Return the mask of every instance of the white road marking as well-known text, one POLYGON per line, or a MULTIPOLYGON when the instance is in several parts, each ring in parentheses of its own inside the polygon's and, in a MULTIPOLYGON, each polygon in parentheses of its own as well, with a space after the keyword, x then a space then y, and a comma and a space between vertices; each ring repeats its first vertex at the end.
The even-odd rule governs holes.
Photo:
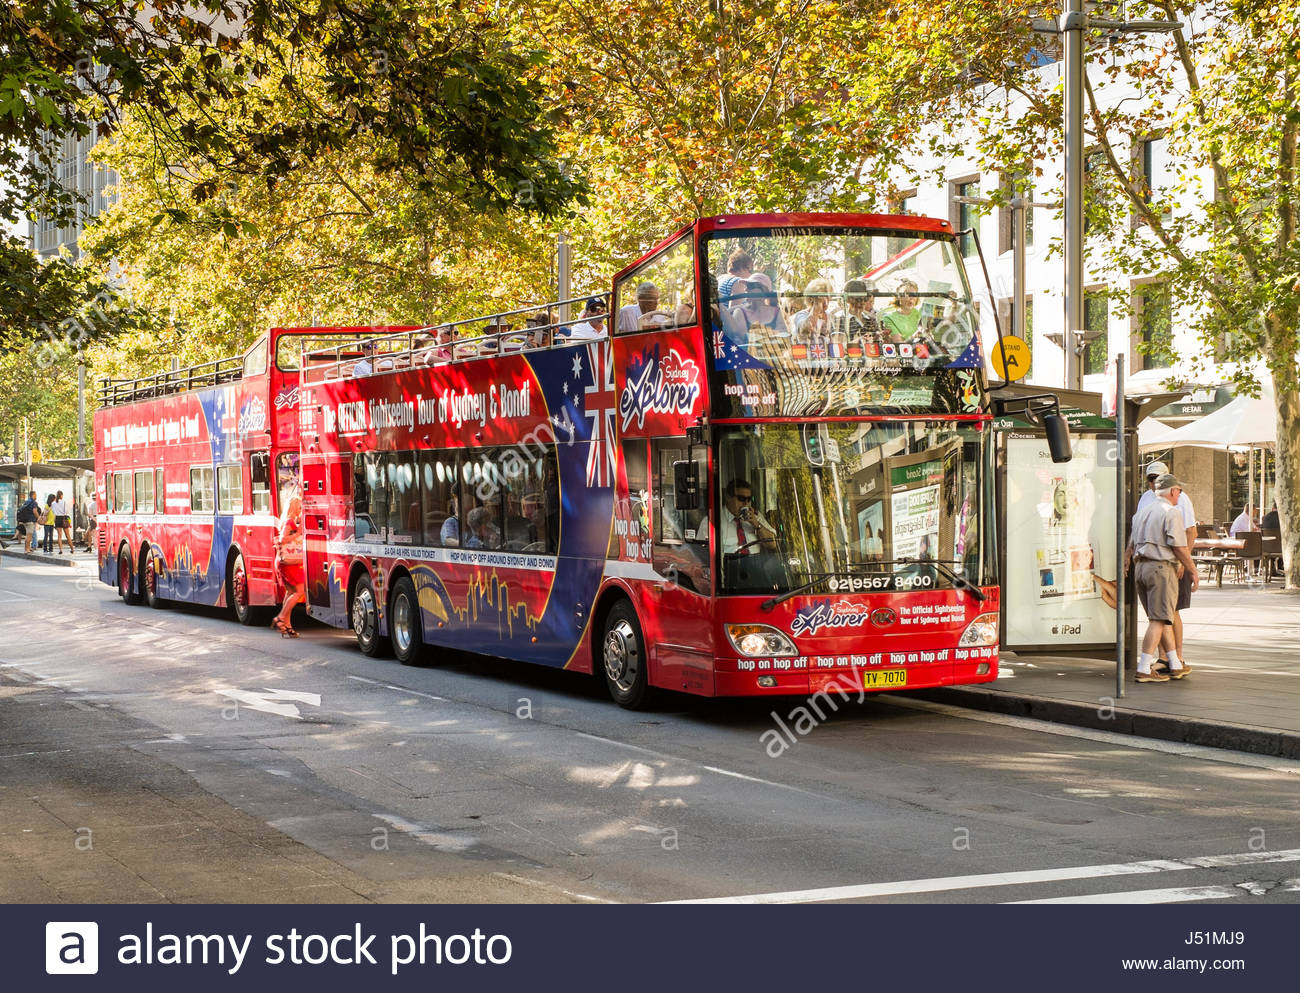
POLYGON ((316 707, 320 707, 321 699, 319 694, 279 689, 264 689, 260 691, 250 691, 231 689, 217 689, 218 694, 234 700, 251 710, 269 713, 301 720, 300 710, 292 703, 281 703, 276 701, 297 701, 316 707))
POLYGON ((1015 904, 1156 904, 1232 898, 1244 895, 1246 891, 1233 886, 1202 886, 1194 887, 1142 890, 1127 892, 1092 894, 1049 898, 1036 900, 1014 901, 1015 904))
POLYGON ((1246 766, 1300 776, 1300 761, 1273 756, 1258 755, 1213 747, 1147 738, 1136 735, 1071 726, 1038 719, 1017 717, 972 710, 952 705, 911 699, 894 698, 880 701, 891 706, 924 711, 951 717, 1120 746, 1236 765, 1246 766))
POLYGON ((435 831, 395 815, 373 814, 375 818, 385 822, 395 829, 408 835, 422 843, 441 851, 458 853, 467 851, 479 843, 471 836, 464 836, 435 831))
POLYGON ((896 881, 727 897, 695 899, 667 902, 687 904, 766 904, 811 903, 969 889, 976 889, 1148 873, 1296 861, 1300 861, 1300 848, 1273 852, 1256 852, 1178 859, 1166 859, 1098 865, 896 881))
POLYGON ((615 904, 619 901, 574 892, 542 881, 529 879, 512 873, 502 872, 493 872, 494 876, 519 884, 539 888, 551 892, 556 892, 575 899, 593 903, 610 904, 615 904))
POLYGON ((347 675, 348 679, 386 688, 403 693, 428 699, 440 702, 448 702, 446 698, 413 690, 407 688, 370 679, 354 675, 347 675))
POLYGON ((0 589, 0 593, 4 593, 8 595, 17 597, 28 600, 34 599, 35 598, 27 594, 6 589, 0 589))

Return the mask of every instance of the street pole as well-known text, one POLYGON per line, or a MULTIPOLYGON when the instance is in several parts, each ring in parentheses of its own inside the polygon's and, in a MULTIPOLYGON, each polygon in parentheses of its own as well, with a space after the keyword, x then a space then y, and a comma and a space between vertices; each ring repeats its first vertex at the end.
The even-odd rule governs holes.
POLYGON ((1081 358, 1075 347, 1075 332, 1082 331, 1084 324, 1083 286, 1084 232, 1083 188, 1085 144, 1084 121, 1084 0, 1064 0, 1060 29, 1064 37, 1064 146, 1065 156, 1064 211, 1064 307, 1063 347, 1065 366, 1065 388, 1075 390, 1082 389, 1081 358))
MULTIPOLYGON (((563 301, 569 301, 571 294, 570 258, 570 249, 566 231, 561 231, 558 236, 557 245, 557 282, 558 300, 563 301)), ((562 302, 559 306, 558 320, 561 326, 565 325, 570 318, 570 305, 566 302, 562 302)))
POLYGON ((1125 694, 1126 641, 1126 575, 1123 568, 1124 556, 1127 543, 1126 535, 1128 518, 1125 423, 1126 414, 1125 385, 1125 354, 1121 352, 1116 355, 1115 414, 1116 448, 1116 532, 1117 538, 1116 555, 1116 644, 1117 652, 1116 675, 1116 698, 1123 698, 1125 694))
POLYGON ((1026 212, 1030 207, 1024 195, 1018 194, 1009 202, 1012 213, 1013 281, 1012 333, 1023 340, 1027 340, 1025 294, 1027 245, 1026 240, 1026 212))
POLYGON ((77 458, 85 458, 85 374, 86 368, 84 356, 84 352, 78 349, 77 378, 78 410, 77 445, 77 458))

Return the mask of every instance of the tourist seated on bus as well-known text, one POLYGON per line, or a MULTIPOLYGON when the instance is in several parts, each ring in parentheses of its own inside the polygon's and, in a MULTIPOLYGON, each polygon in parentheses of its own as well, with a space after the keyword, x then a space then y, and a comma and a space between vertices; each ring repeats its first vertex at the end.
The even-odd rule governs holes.
POLYGON ((801 339, 829 337, 833 330, 833 325, 830 315, 830 305, 834 290, 829 280, 822 278, 815 278, 808 283, 803 292, 806 307, 794 316, 794 327, 796 336, 801 339))
POLYGON ((879 343, 881 328, 880 318, 874 309, 875 299, 875 285, 868 280, 854 279, 848 281, 844 286, 845 306, 841 310, 833 313, 837 327, 841 328, 848 340, 879 343))
POLYGON ((555 321, 550 311, 530 317, 526 320, 527 335, 523 346, 528 349, 547 347, 551 342, 555 321))
POLYGON ((765 329, 780 335, 788 335, 788 329, 769 278, 765 273, 757 272, 742 280, 735 280, 732 285, 732 300, 734 305, 730 308, 731 324, 745 336, 753 328, 765 329))
POLYGON ((670 325, 673 323, 673 315, 659 308, 660 298, 659 288, 652 282, 639 283, 636 293, 636 302, 620 308, 618 319, 619 333, 627 333, 670 325))
POLYGON ((354 377, 370 376, 374 371, 374 359, 375 345, 371 340, 361 343, 361 356, 353 366, 350 374, 354 377))
POLYGON ((489 549, 499 548, 501 544, 501 535, 492 522, 492 510, 485 506, 479 506, 474 508, 467 514, 466 521, 468 535, 463 544, 464 548, 489 549))
POLYGON ((557 340, 589 340, 607 336, 605 303, 600 297, 592 297, 587 300, 578 323, 557 332, 557 340))
POLYGON ((450 547, 458 547, 460 543, 460 534, 457 499, 453 497, 449 502, 447 516, 441 527, 440 540, 442 545, 450 547))
POLYGON ((917 284, 909 279, 904 279, 898 285, 892 308, 881 317, 882 330, 887 334, 890 341, 896 343, 909 340, 916 334, 920 324, 921 312, 918 306, 919 296, 917 284))

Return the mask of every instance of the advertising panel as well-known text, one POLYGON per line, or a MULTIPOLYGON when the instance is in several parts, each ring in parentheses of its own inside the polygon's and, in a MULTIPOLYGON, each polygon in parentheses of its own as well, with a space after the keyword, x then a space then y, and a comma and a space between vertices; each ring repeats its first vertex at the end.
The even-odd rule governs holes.
POLYGON ((1116 579, 1115 463, 1116 445, 1113 437, 1077 435, 1073 438, 1073 460, 1062 464, 1053 464, 1044 439, 1013 436, 1007 439, 1006 512, 1005 638, 1008 649, 1028 647, 1069 649, 1115 643, 1114 583, 1116 579))

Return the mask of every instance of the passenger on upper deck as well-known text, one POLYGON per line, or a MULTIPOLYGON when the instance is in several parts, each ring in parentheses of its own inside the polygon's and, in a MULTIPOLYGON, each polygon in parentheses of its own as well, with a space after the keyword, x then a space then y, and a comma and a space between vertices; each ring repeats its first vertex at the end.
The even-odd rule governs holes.
POLYGON ((808 283, 803 294, 807 307, 795 316, 794 323, 796 334, 801 337, 827 337, 834 328, 828 311, 834 290, 829 280, 822 278, 815 278, 808 283))
POLYGON ((910 339, 916 334, 920 323, 921 313, 917 306, 919 299, 917 283, 910 279, 903 279, 898 286, 894 300, 894 308, 884 314, 881 319, 883 330, 890 336, 890 340, 895 343, 910 339))
POLYGON ((619 309, 618 321, 619 333, 627 333, 667 325, 673 323, 673 317, 665 311, 659 309, 660 291, 654 283, 649 281, 638 284, 635 303, 626 305, 619 309))
POLYGON ((373 342, 366 341, 361 344, 362 357, 354 365, 351 373, 353 377, 370 376, 374 371, 373 362, 375 347, 373 342))
POLYGON ((845 284, 846 307, 837 315, 836 324, 849 338, 875 342, 879 340, 881 329, 880 318, 874 309, 875 287, 874 283, 861 279, 852 279, 845 284))
POLYGON ((605 325, 606 315, 606 306, 603 299, 594 296, 588 299, 580 318, 580 322, 567 329, 561 329, 565 340, 589 340, 606 336, 607 330, 605 325))
POLYGON ((788 330, 769 277, 765 273, 756 272, 741 280, 737 280, 733 287, 732 298, 738 305, 732 308, 731 313, 735 324, 747 332, 754 327, 761 327, 785 335, 788 330))
POLYGON ((732 251, 727 260, 727 273, 718 279, 717 283, 718 291, 718 299, 723 306, 730 306, 733 295, 738 292, 735 285, 739 281, 747 281, 753 270, 753 261, 751 255, 738 247, 732 251))

